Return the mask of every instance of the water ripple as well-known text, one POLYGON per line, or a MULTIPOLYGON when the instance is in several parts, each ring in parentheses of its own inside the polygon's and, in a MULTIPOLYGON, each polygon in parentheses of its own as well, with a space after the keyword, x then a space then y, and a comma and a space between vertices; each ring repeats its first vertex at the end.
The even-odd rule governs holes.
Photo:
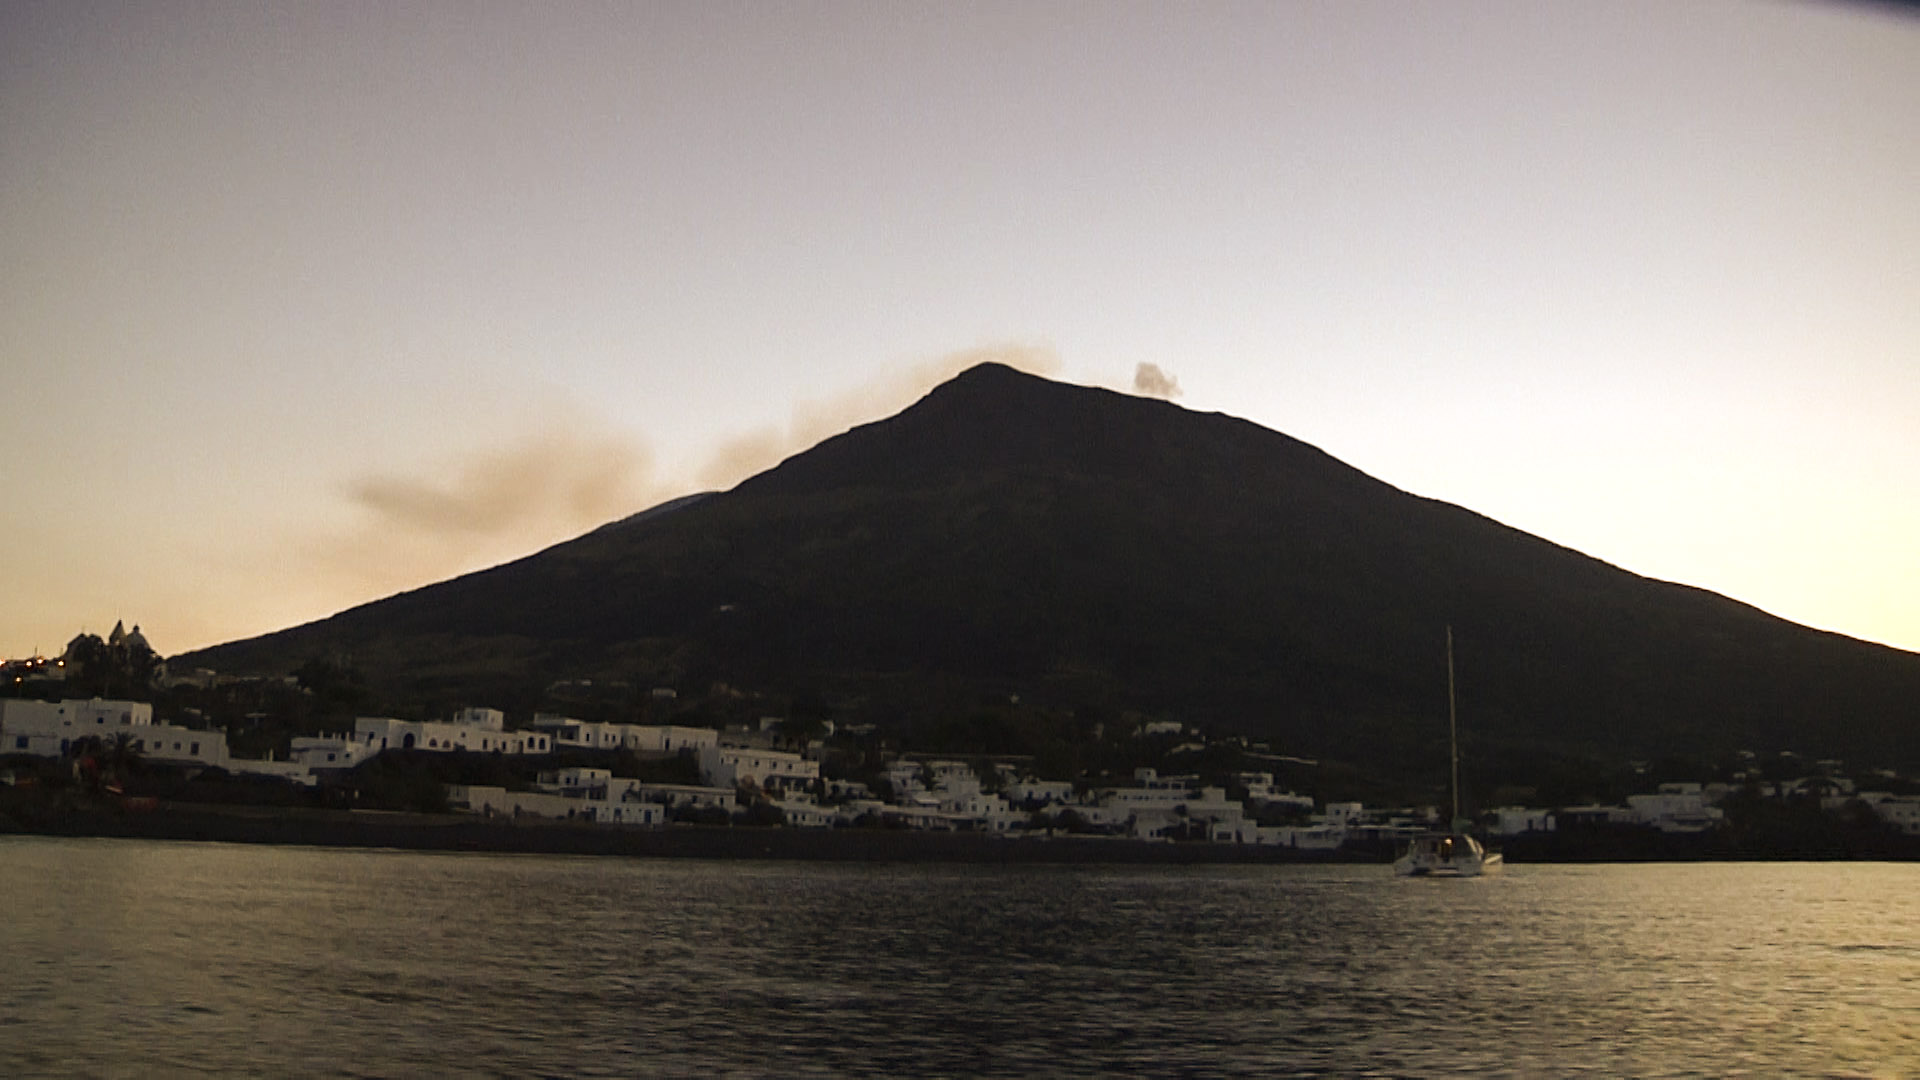
POLYGON ((8 1031, 4 1072, 24 1076, 805 1076, 1034 1077, 1133 1076, 1899 1076, 1920 1074, 1920 981, 1906 929, 1920 924, 1920 868, 1885 864, 1512 868, 1503 879, 1443 889, 1392 880, 1382 868, 905 867, 639 861, 0 838, 1 1029, 8 1031))

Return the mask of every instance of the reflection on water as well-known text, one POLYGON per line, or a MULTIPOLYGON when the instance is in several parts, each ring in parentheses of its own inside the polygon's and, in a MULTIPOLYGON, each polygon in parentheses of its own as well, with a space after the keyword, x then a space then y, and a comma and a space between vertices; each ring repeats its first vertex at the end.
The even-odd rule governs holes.
POLYGON ((1509 868, 1503 878, 1447 882, 1395 879, 1386 868, 894 867, 457 855, 0 837, 0 1072, 8 1075, 623 1076, 1316 1076, 1903 1076, 1920 1072, 1920 866, 1844 863, 1509 868))

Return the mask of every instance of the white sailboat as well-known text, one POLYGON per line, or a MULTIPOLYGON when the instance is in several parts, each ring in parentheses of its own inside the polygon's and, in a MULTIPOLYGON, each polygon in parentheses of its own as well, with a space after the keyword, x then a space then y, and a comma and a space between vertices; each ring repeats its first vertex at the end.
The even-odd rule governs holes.
POLYGON ((1397 876, 1427 876, 1470 877, 1496 873, 1503 865, 1503 855, 1487 852, 1478 840, 1461 828, 1459 800, 1457 722, 1455 699, 1452 635, 1450 625, 1446 632, 1449 708, 1451 814, 1447 831, 1431 833, 1415 838, 1393 865, 1397 876))

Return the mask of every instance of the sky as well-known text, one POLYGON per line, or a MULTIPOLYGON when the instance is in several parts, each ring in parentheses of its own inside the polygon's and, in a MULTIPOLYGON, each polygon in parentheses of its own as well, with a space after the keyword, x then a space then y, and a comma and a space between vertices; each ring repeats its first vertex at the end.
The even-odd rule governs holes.
POLYGON ((1882 5, 1802 2, 1100 3, 16 3, 0 3, 0 656, 58 652, 73 634, 138 623, 163 654, 267 632, 526 554, 679 494, 726 487, 835 432, 892 413, 969 364, 995 358, 1069 382, 1154 394, 1284 431, 1400 488, 1463 506, 1635 572, 1714 590, 1798 622, 1920 651, 1920 16, 1882 5))

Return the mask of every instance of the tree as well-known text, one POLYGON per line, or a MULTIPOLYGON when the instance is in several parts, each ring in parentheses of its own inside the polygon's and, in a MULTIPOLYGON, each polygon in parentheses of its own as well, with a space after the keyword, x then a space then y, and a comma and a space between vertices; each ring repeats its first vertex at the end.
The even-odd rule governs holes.
POLYGON ((144 759, 131 733, 121 731, 115 733, 105 746, 103 754, 103 766, 114 780, 124 780, 127 776, 139 773, 144 765, 144 759))
POLYGON ((116 633, 113 641, 104 641, 97 635, 83 633, 72 640, 62 655, 69 683, 90 697, 101 697, 142 699, 149 697, 154 682, 162 667, 161 660, 135 628, 133 635, 116 633))
POLYGON ((295 673, 299 685, 314 695, 317 705, 322 713, 351 713, 363 708, 371 698, 362 675, 347 658, 339 656, 315 656, 306 661, 295 673))
POLYGON ((104 695, 106 682, 107 644, 97 635, 84 633, 72 639, 61 658, 65 666, 68 682, 90 697, 104 695))
POLYGON ((786 824, 786 814, 780 807, 765 799, 759 799, 750 803, 740 818, 743 824, 750 826, 765 827, 781 826, 786 824))

